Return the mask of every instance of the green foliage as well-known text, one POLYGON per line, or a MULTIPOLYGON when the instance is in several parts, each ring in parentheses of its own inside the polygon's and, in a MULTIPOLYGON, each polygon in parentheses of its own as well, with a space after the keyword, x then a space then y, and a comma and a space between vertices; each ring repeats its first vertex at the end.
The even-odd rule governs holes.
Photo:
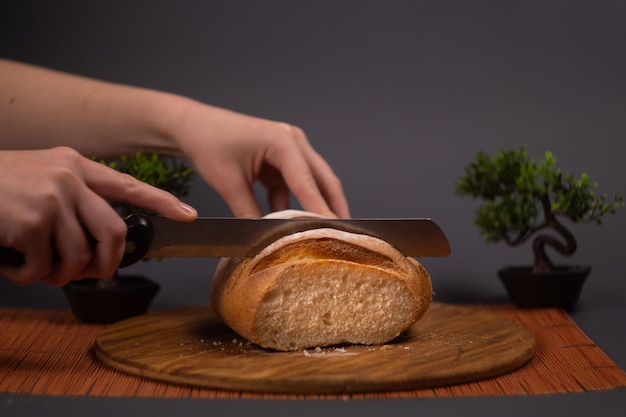
POLYGON ((467 166, 464 174, 456 183, 455 192, 461 196, 470 196, 484 201, 475 211, 475 224, 479 227, 481 236, 485 241, 494 242, 503 240, 512 245, 521 243, 530 235, 542 228, 550 226, 555 220, 555 216, 563 216, 575 223, 592 222, 600 224, 604 215, 615 213, 617 208, 624 205, 623 195, 615 195, 612 201, 608 201, 607 195, 596 195, 595 190, 599 185, 591 181, 586 173, 577 178, 572 175, 564 174, 556 165, 556 159, 551 152, 545 152, 544 157, 536 162, 527 155, 526 147, 522 146, 519 150, 503 150, 493 157, 479 151, 475 157, 475 161, 467 166))
MULTIPOLYGON (((167 191, 180 198, 189 194, 189 184, 194 174, 193 169, 189 167, 183 162, 172 157, 163 157, 156 153, 148 154, 138 152, 130 155, 123 155, 119 159, 111 161, 98 161, 122 173, 130 175, 141 181, 156 187, 167 191)), ((144 210, 125 204, 117 202, 110 202, 111 206, 124 218, 133 213, 138 213, 151 214, 144 210)))

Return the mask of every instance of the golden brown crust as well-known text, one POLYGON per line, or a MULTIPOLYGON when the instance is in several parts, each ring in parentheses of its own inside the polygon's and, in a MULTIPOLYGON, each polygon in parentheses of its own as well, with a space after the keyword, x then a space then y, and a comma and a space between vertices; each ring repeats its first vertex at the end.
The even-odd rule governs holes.
MULTIPOLYGON (((270 244, 253 258, 224 258, 218 265, 211 287, 211 304, 216 313, 236 332, 247 339, 262 346, 282 350, 291 350, 309 347, 340 343, 383 343, 398 335, 422 317, 429 307, 432 296, 431 282, 428 273, 415 259, 406 257, 386 242, 374 237, 325 228, 306 231, 285 236, 270 244), (361 329, 352 331, 351 324, 345 317, 361 317, 367 320, 385 321, 388 325, 377 323, 375 330, 361 329), (366 313, 369 305, 377 303, 388 307, 376 307, 366 313), (332 321, 339 317, 344 317, 339 324, 332 321), (356 298, 369 300, 360 304, 356 298), (303 319, 294 320, 299 313, 303 319), (318 307, 327 311, 315 311, 318 307), (281 310, 276 310, 279 301, 281 310), (284 309, 291 309, 288 315, 284 309)), ((273 216, 315 215, 304 212, 290 211, 273 216)))

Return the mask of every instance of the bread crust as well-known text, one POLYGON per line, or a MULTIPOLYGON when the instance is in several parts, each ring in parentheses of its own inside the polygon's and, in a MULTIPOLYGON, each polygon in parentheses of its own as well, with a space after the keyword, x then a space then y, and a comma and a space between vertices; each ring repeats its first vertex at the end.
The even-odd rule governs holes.
MULTIPOLYGON (((219 262, 212 282, 210 298, 212 308, 225 323, 241 336, 263 347, 279 350, 293 350, 344 343, 363 344, 381 344, 395 338, 422 317, 429 308, 432 295, 432 287, 429 274, 419 262, 404 255, 387 242, 370 236, 328 228, 322 228, 287 235, 271 243, 252 258, 224 258, 219 262), (366 323, 374 319, 377 323, 366 323)), ((320 217, 312 213, 290 210, 283 212, 273 213, 271 217, 320 217)))

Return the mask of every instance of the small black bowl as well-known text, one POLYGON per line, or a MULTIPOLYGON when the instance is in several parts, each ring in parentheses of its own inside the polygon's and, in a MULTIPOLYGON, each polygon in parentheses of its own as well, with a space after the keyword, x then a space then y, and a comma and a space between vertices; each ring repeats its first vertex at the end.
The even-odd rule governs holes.
POLYGON ((70 282, 62 288, 64 293, 75 316, 80 320, 86 323, 113 323, 123 319, 146 313, 149 306, 160 288, 159 284, 141 276, 120 276, 110 285, 103 285, 101 280, 90 278, 70 282))
POLYGON ((539 273, 534 273, 531 267, 511 267, 500 269, 498 274, 508 293, 509 297, 516 306, 529 308, 560 307, 572 311, 578 300, 584 284, 591 270, 589 266, 558 266, 553 272, 539 273))

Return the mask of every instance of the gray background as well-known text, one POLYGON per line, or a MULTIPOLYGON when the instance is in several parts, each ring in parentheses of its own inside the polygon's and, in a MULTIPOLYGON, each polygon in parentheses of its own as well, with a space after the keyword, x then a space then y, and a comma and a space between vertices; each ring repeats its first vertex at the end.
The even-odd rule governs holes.
MULTIPOLYGON (((451 257, 421 260, 431 273, 438 302, 499 302, 507 299, 495 273, 501 266, 531 263, 531 248, 482 243, 472 222, 475 201, 454 196, 454 184, 479 149, 490 153, 527 144, 530 155, 537 158, 550 149, 564 171, 577 175, 585 171, 600 184, 599 193, 626 194, 624 158, 626 130, 626 1, 325 1, 120 1, 94 2, 59 0, 52 2, 2 0, 0 12, 0 56, 108 80, 169 91, 245 113, 295 124, 304 129, 315 148, 328 160, 342 180, 354 217, 432 217, 445 231, 453 248, 451 257)), ((573 318, 622 368, 626 367, 624 324, 626 320, 623 234, 626 229, 625 209, 605 220, 601 228, 593 224, 571 225, 580 242, 577 253, 569 259, 553 255, 556 263, 590 264, 593 269, 573 318)), ((206 303, 215 260, 182 260, 142 263, 126 271, 149 275, 163 286, 153 306, 167 308, 206 303)), ((67 307, 60 290, 40 285, 20 287, 0 279, 0 304, 8 306, 67 307)), ((197 180, 188 199, 204 217, 230 215, 226 206, 212 190, 197 180)), ((607 398, 623 400, 623 391, 607 398)))

